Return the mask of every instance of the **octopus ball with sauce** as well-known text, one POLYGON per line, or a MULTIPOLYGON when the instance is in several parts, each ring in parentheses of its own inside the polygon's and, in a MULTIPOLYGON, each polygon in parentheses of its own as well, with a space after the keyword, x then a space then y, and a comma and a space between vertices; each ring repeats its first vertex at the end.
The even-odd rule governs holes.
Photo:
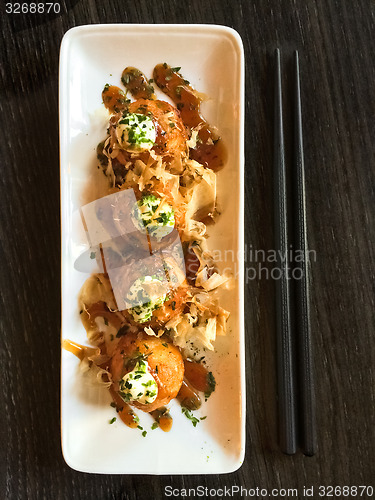
POLYGON ((114 388, 126 402, 146 412, 150 412, 167 404, 177 396, 182 384, 184 373, 184 364, 182 356, 178 348, 171 343, 161 338, 151 337, 144 333, 126 333, 121 339, 111 360, 110 367, 114 388), (135 395, 133 379, 139 384, 139 393, 135 395), (144 391, 142 387, 150 387, 149 399, 144 391), (143 369, 139 371, 139 363, 140 359, 143 369), (128 392, 124 395, 123 388, 125 391, 127 386, 128 392), (154 393, 157 385, 156 398, 154 393), (136 375, 129 376, 131 372, 136 375))
POLYGON ((183 154, 187 154, 187 150, 186 141, 189 139, 187 133, 178 111, 175 107, 165 101, 144 99, 139 99, 129 104, 129 113, 143 114, 151 118, 154 123, 156 131, 156 138, 153 148, 157 154, 171 156, 183 154))

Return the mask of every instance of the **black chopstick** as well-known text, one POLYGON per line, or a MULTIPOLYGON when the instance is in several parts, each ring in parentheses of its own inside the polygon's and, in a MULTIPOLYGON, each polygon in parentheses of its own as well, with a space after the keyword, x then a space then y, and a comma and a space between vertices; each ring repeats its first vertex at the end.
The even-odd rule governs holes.
POLYGON ((302 450, 306 455, 313 456, 316 452, 317 446, 315 396, 312 357, 310 314, 309 271, 306 218, 304 157, 303 148, 302 123, 300 85, 299 64, 298 50, 294 55, 294 76, 295 80, 294 99, 294 167, 293 172, 294 182, 293 191, 295 218, 294 231, 295 229, 294 242, 295 250, 301 257, 295 264, 295 270, 299 269, 298 278, 295 282, 295 313, 297 340, 299 389, 300 401, 299 407, 300 411, 300 423, 301 445, 302 450))
POLYGON ((286 179, 284 149, 284 142, 282 108, 281 70, 280 63, 280 51, 276 48, 275 57, 275 105, 274 128, 274 206, 275 247, 278 257, 278 266, 281 278, 276 280, 276 321, 277 355, 278 393, 279 432, 279 442, 281 450, 287 454, 294 454, 296 450, 296 414, 292 335, 291 329, 290 290, 288 275, 288 259, 284 258, 288 255, 288 230, 287 223, 288 219, 287 208, 286 179))

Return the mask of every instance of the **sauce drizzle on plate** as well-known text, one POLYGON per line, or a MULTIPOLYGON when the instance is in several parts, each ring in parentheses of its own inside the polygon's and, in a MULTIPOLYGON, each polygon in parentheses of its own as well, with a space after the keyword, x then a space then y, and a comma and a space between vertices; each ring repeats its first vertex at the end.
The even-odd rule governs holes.
POLYGON ((226 150, 220 137, 216 137, 208 122, 202 116, 200 110, 200 106, 203 100, 201 94, 194 90, 188 81, 183 78, 178 72, 180 68, 172 68, 165 63, 156 65, 153 72, 154 80, 159 88, 173 100, 180 112, 182 120, 187 127, 198 131, 196 148, 190 148, 190 157, 205 166, 210 168, 215 171, 219 170, 224 166, 226 159, 226 150))

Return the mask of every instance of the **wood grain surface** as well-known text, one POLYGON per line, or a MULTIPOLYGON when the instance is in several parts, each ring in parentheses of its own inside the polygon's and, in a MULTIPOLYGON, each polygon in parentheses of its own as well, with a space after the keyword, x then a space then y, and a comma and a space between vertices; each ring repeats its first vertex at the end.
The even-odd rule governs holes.
POLYGON ((5 1, 1 6, 1 128, 0 221, 1 243, 0 430, 1 456, 0 497, 7 499, 135 499, 164 498, 164 487, 223 487, 235 484, 249 488, 298 488, 302 498, 302 486, 375 484, 375 348, 374 259, 375 157, 374 153, 375 87, 375 4, 372 0, 165 0, 157 2, 147 0, 63 1, 60 15, 5 15, 5 1), (315 355, 319 451, 315 457, 285 456, 278 451, 275 390, 274 281, 259 277, 246 285, 247 397, 247 443, 245 463, 237 473, 219 476, 119 476, 82 474, 69 469, 62 457, 60 443, 60 243, 58 102, 58 67, 59 47, 63 34, 71 27, 82 24, 111 22, 134 23, 211 23, 229 25, 238 31, 243 39, 246 61, 246 243, 249 249, 272 249, 272 114, 273 100, 272 57, 275 46, 282 48, 286 104, 290 92, 292 51, 300 50, 307 192, 308 232, 310 247, 316 251, 316 261, 311 263, 312 289, 312 324, 315 355))

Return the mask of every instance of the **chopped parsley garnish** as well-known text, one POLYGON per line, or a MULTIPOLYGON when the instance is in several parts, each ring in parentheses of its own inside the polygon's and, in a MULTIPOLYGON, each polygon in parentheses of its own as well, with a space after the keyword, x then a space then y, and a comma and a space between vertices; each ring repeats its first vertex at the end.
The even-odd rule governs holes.
MULTIPOLYGON (((146 393, 146 397, 151 397, 149 398, 156 396, 157 392, 155 390, 153 391, 147 390, 146 393)), ((147 404, 150 402, 146 401, 147 404)))
POLYGON ((170 213, 164 212, 161 211, 159 215, 155 220, 161 224, 163 225, 167 225, 171 217, 170 213))
POLYGON ((125 402, 129 402, 131 399, 131 395, 130 393, 126 393, 123 391, 119 391, 119 394, 121 397, 125 402))
POLYGON ((149 387, 155 383, 151 380, 147 381, 146 383, 142 383, 142 386, 147 387, 149 387))
POLYGON ((181 70, 181 67, 175 67, 170 69, 172 70, 170 71, 177 72, 181 70))
POLYGON ((197 423, 199 423, 199 419, 195 417, 189 409, 185 407, 182 407, 181 409, 183 414, 191 421, 194 427, 196 427, 197 423))
POLYGON ((96 252, 91 252, 90 255, 90 259, 95 259, 96 255, 96 252))
POLYGON ((216 385, 216 381, 211 371, 207 375, 207 381, 208 389, 205 393, 205 397, 206 399, 215 391, 216 385))
POLYGON ((142 434, 143 437, 146 437, 147 433, 147 431, 143 431, 142 434))
POLYGON ((159 423, 158 422, 154 422, 151 427, 152 430, 154 430, 159 427, 159 423))
POLYGON ((114 417, 109 421, 109 424, 113 424, 117 419, 118 418, 114 417))

